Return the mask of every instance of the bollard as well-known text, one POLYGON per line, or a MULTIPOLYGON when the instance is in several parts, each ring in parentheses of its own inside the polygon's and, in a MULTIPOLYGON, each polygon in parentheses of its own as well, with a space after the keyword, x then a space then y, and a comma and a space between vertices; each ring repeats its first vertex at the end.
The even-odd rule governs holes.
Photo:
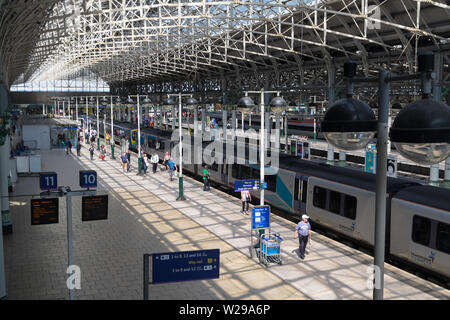
POLYGON ((445 160, 445 169, 444 182, 443 186, 447 188, 450 188, 450 157, 445 160))
POLYGON ((435 164, 430 166, 430 173, 429 184, 433 186, 439 186, 439 164, 435 164))

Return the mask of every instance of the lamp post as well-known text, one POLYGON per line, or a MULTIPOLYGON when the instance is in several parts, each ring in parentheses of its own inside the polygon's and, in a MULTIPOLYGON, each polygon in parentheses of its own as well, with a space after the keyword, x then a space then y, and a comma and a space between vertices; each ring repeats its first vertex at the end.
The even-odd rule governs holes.
POLYGON ((179 104, 179 150, 180 158, 179 165, 180 163, 179 184, 179 195, 176 201, 181 201, 185 200, 184 195, 183 189, 182 162, 182 96, 187 96, 191 97, 186 101, 190 106, 194 106, 198 104, 196 100, 192 96, 191 94, 182 94, 181 92, 178 94, 169 94, 167 100, 163 101, 163 105, 169 106, 173 106, 175 103, 171 96, 178 96, 179 104))
POLYGON ((386 172, 387 160, 389 97, 390 83, 394 81, 418 79, 422 79, 422 87, 423 99, 412 103, 405 107, 397 116, 390 130, 390 137, 400 154, 415 162, 431 164, 438 163, 450 155, 450 106, 429 99, 434 59, 432 52, 419 55, 419 73, 405 76, 391 76, 387 70, 380 70, 378 78, 355 78, 356 72, 356 63, 348 62, 344 64, 344 75, 347 80, 347 98, 336 102, 327 111, 322 122, 322 130, 328 142, 339 149, 351 151, 363 148, 370 142, 377 132, 376 206, 375 211, 375 239, 374 268, 375 284, 373 290, 373 300, 383 300, 384 278, 386 207, 387 176, 386 172), (378 122, 370 107, 363 102, 352 98, 353 92, 353 86, 354 82, 378 82, 379 88, 378 122))
MULTIPOLYGON (((113 111, 114 105, 113 96, 111 96, 111 106, 110 110, 111 122, 111 135, 110 139, 111 149, 111 159, 115 159, 114 151, 115 147, 114 140, 114 115, 113 111)), ((106 136, 106 131, 105 134, 106 136)))
MULTIPOLYGON (((246 91, 244 97, 240 99, 237 106, 240 111, 244 114, 249 113, 251 118, 251 111, 255 105, 252 99, 248 97, 248 93, 255 93, 260 94, 260 121, 261 125, 260 130, 260 185, 264 182, 265 176, 265 165, 264 161, 265 151, 266 151, 264 134, 265 128, 265 121, 264 117, 265 113, 264 93, 275 93, 278 95, 271 102, 270 104, 274 112, 280 112, 286 108, 286 104, 285 100, 281 97, 279 97, 279 91, 264 91, 264 88, 259 91, 246 91)), ((264 204, 264 189, 260 188, 260 205, 263 206, 264 204)), ((264 233, 264 230, 260 230, 260 235, 264 233)), ((268 141, 268 145, 270 148, 270 141, 268 141)))

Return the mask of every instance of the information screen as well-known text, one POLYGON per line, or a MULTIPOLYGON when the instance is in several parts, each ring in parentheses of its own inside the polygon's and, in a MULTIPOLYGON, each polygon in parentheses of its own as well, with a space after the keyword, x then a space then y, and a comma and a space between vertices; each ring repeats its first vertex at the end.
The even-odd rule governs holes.
POLYGON ((58 218, 59 208, 59 198, 47 198, 45 199, 31 199, 31 225, 53 224, 59 222, 58 218))
POLYGON ((88 196, 82 197, 82 221, 86 221, 105 220, 107 219, 108 211, 108 195, 101 195, 99 196, 88 196))

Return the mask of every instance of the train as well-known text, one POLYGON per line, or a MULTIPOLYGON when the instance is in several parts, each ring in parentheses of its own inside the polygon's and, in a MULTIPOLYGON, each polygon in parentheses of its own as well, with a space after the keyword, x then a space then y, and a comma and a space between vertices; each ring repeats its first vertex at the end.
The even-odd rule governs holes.
MULTIPOLYGON (((373 249, 374 243, 376 176, 354 168, 334 166, 318 161, 300 159, 296 157, 280 153, 278 167, 266 166, 265 181, 267 185, 265 192, 265 202, 283 213, 299 219, 303 213, 310 217, 312 226, 320 228, 349 241, 354 244, 373 249)), ((429 185, 410 179, 388 177, 386 199, 386 243, 385 251, 386 261, 408 268, 436 279, 448 289, 450 284, 450 190, 429 185)), ((248 161, 250 153, 259 154, 257 146, 248 144, 243 145, 235 144, 229 150, 234 150, 233 163, 229 161, 230 157, 226 154, 227 146, 224 142, 214 153, 215 161, 209 168, 211 184, 234 193, 235 180, 260 179, 259 166, 248 161)), ((146 128, 141 131, 141 148, 151 154, 157 152, 161 160, 166 151, 171 152, 176 150, 177 139, 171 140, 171 133, 160 129, 146 128)), ((130 149, 137 150, 137 129, 125 123, 114 125, 114 138, 117 143, 124 139, 130 140, 130 149)), ((203 163, 193 164, 194 152, 190 152, 191 162, 183 162, 183 171, 200 180, 203 163)), ((207 141, 199 143, 192 137, 183 139, 184 146, 194 146, 203 150, 215 142, 207 141)), ((253 201, 259 201, 259 192, 252 192, 253 201)), ((269 156, 277 156, 272 149, 269 156)), ((110 133, 110 126, 106 124, 106 130, 110 133)))

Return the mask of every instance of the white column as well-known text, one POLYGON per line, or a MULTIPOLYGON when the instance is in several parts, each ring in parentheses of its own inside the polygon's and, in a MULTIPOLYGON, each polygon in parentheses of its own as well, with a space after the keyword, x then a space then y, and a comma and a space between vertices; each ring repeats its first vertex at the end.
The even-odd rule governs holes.
MULTIPOLYGON (((114 111, 113 104, 113 98, 111 95, 111 137, 110 144, 113 145, 114 145, 114 135, 113 124, 114 118, 113 109, 114 111)), ((105 135, 106 137, 106 133, 105 131, 105 135)))
POLYGON ((142 157, 141 156, 141 143, 140 145, 141 139, 141 134, 140 129, 142 116, 141 118, 141 111, 140 107, 139 94, 137 96, 137 113, 138 119, 137 123, 138 127, 138 158, 142 157))
MULTIPOLYGON (((261 121, 260 132, 260 183, 264 182, 264 167, 265 169, 264 162, 265 149, 264 136, 264 113, 265 115, 264 108, 264 92, 265 91, 261 90, 261 103, 260 108, 261 116, 260 123, 261 121)), ((260 205, 263 206, 264 204, 264 189, 261 188, 260 205)))
POLYGON ((346 153, 344 151, 340 151, 339 154, 339 165, 342 166, 346 166, 346 153))
POLYGON ((331 144, 327 144, 328 147, 327 152, 327 162, 332 163, 334 163, 334 149, 332 145, 331 144))
POLYGON ((439 164, 435 164, 430 166, 430 175, 429 184, 432 185, 438 185, 439 183, 439 164))
POLYGON ((450 157, 445 160, 445 168, 444 181, 447 185, 448 184, 450 183, 450 157))
POLYGON ((180 178, 182 178, 182 100, 181 102, 182 98, 181 93, 179 95, 179 137, 180 141, 179 145, 180 161, 180 178))
POLYGON ((275 128, 275 148, 279 153, 280 147, 280 114, 278 113, 276 113, 275 120, 276 123, 275 128))

